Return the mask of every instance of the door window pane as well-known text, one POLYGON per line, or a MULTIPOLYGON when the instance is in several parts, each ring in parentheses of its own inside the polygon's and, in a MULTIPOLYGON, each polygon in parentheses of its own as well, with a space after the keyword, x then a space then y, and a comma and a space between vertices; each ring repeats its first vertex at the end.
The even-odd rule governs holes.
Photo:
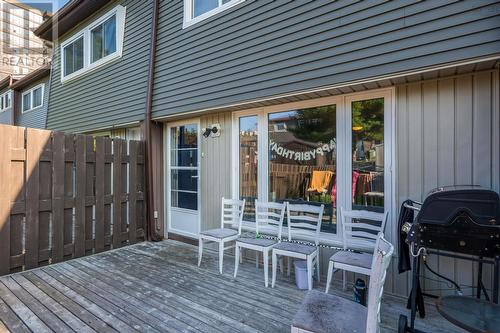
POLYGON ((270 113, 268 117, 269 155, 269 200, 281 202, 286 201, 293 203, 305 203, 318 206, 324 203, 325 207, 322 228, 323 232, 336 232, 336 105, 326 106, 275 113, 270 113))
POLYGON ((175 191, 171 191, 171 206, 173 207, 186 209, 193 210, 197 210, 198 208, 198 200, 197 193, 185 192, 175 191))
POLYGON ((197 142, 197 124, 191 124, 189 125, 179 126, 171 129, 171 147, 174 149, 193 148, 197 148, 198 143, 197 142))
POLYGON ((352 103, 352 187, 353 191, 352 195, 353 209, 365 209, 380 212, 384 212, 384 98, 373 99, 360 101, 356 101, 352 103))
POLYGON ((257 116, 248 116, 239 118, 239 189, 240 199, 246 199, 244 219, 248 221, 255 221, 255 200, 257 199, 258 193, 257 179, 258 175, 257 169, 258 165, 258 136, 257 132, 258 128, 258 120, 257 116))
POLYGON ((42 100, 43 96, 42 95, 42 88, 40 87, 32 91, 33 95, 33 108, 34 108, 38 107, 42 105, 42 100))
POLYGON ((198 159, 198 153, 197 149, 191 149, 185 148, 183 149, 172 149, 171 152, 171 165, 173 166, 190 167, 196 167, 198 164, 197 157, 198 159))
POLYGON ((193 0, 193 18, 201 15, 214 9, 218 7, 219 3, 219 0, 193 0))
POLYGON ((171 189, 177 191, 191 191, 196 192, 198 187, 198 171, 194 170, 173 169, 171 172, 171 189))

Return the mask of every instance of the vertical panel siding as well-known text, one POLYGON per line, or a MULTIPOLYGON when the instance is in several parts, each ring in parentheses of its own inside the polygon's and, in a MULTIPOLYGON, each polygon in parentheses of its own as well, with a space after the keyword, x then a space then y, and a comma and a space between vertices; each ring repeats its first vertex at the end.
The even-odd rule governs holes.
POLYGON ((231 170, 231 138, 232 122, 230 113, 218 113, 204 116, 201 119, 201 127, 202 129, 216 123, 221 124, 221 136, 214 138, 207 138, 201 137, 202 142, 201 147, 202 151, 201 170, 202 181, 201 186, 202 212, 201 230, 220 227, 220 205, 222 197, 231 198, 230 180, 231 170))
MULTIPOLYGON (((396 120, 397 124, 397 187, 399 206, 406 197, 419 200, 424 198, 429 190, 437 186, 460 184, 477 184, 498 190, 498 177, 492 174, 500 172, 492 166, 498 166, 498 152, 500 144, 497 139, 500 126, 498 104, 498 71, 491 71, 450 78, 397 86, 396 120)), ((438 272, 454 279, 462 286, 466 294, 472 294, 471 286, 476 283, 477 265, 467 261, 431 256, 429 263, 432 268, 437 268, 438 272)), ((437 288, 446 288, 446 285, 427 279, 423 286, 433 294, 437 288)), ((392 293, 403 294, 404 287, 393 282, 392 293)), ((491 269, 485 267, 486 286, 491 287, 491 269)), ((436 278, 428 272, 423 272, 427 277, 436 278)), ((403 279, 394 276, 393 281, 403 279)))

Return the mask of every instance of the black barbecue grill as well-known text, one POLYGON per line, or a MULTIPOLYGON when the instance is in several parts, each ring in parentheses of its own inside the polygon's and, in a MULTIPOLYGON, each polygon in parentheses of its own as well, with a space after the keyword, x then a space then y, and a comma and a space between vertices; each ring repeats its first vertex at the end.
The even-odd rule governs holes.
POLYGON ((491 258, 500 255, 500 201, 497 193, 477 186, 451 186, 438 188, 430 192, 420 209, 415 221, 412 225, 408 234, 407 242, 416 244, 420 248, 425 248, 448 251, 465 254, 491 258))
MULTIPOLYGON (((418 213, 414 221, 405 223, 402 227, 402 231, 407 234, 406 239, 413 261, 412 267, 413 275, 411 301, 411 326, 407 327, 405 315, 400 317, 399 332, 417 332, 414 327, 414 323, 416 312, 416 287, 418 283, 421 256, 436 255, 474 261, 478 263, 477 298, 481 298, 481 291, 488 301, 489 297, 482 282, 482 267, 484 263, 494 265, 493 302, 498 304, 498 293, 500 273, 500 201, 499 196, 496 192, 477 186, 468 185, 466 186, 451 186, 437 188, 430 192, 423 203, 404 204, 406 208, 414 210, 418 213)), ((438 275, 442 278, 451 281, 445 277, 438 275)))

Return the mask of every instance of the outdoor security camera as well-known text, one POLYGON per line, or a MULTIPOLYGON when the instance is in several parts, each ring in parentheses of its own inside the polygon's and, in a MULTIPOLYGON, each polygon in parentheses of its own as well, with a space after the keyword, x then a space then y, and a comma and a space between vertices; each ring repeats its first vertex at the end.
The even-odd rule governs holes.
POLYGON ((211 138, 220 136, 220 131, 221 127, 220 124, 213 124, 208 127, 204 129, 203 136, 206 138, 211 137, 213 137, 211 138))

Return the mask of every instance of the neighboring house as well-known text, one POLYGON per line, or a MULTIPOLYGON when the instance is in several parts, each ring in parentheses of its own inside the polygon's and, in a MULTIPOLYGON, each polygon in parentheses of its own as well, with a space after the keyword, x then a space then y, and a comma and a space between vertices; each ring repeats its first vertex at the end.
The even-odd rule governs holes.
POLYGON ((31 6, 27 2, 23 2, 16 0, 0 0, 0 56, 1 60, 0 65, 0 79, 13 75, 24 75, 40 67, 44 66, 50 61, 51 45, 42 39, 33 34, 33 30, 38 27, 49 13, 45 13, 31 6))
MULTIPOLYGON (((405 199, 423 200, 428 191, 438 186, 458 184, 477 184, 500 191, 500 119, 499 100, 500 22, 499 1, 468 0, 460 1, 354 1, 216 0, 160 0, 152 77, 148 75, 153 19, 153 0, 88 1, 73 0, 37 29, 36 34, 55 43, 47 125, 50 129, 89 133, 120 128, 126 131, 137 131, 144 119, 148 102, 152 103, 154 155, 153 175, 155 232, 161 236, 197 239, 200 230, 219 226, 220 197, 246 197, 249 202, 244 227, 252 230, 252 200, 292 201, 326 205, 326 218, 321 235, 321 243, 339 247, 341 239, 337 207, 388 211, 390 215, 385 236, 397 243, 397 211, 405 199), (314 171, 327 171, 334 175, 329 182, 320 183, 314 171), (325 191, 309 191, 312 180, 325 191), (59 21, 57 33, 51 28, 54 19, 59 21), (206 130, 218 127, 217 134, 206 130), (153 89, 148 101, 148 88, 153 89)), ((437 260, 434 256, 429 263, 442 274, 456 278, 460 284, 471 286, 475 280, 476 266, 457 260, 437 260)), ((400 295, 408 292, 408 276, 397 274, 397 268, 393 264, 386 290, 400 295)), ((324 250, 322 254, 324 269, 331 251, 324 250)), ((431 289, 437 285, 427 280, 423 288, 431 289)))
POLYGON ((13 95, 10 86, 15 81, 12 76, 9 76, 0 81, 0 124, 13 124, 13 115, 12 111, 13 101, 13 95))
POLYGON ((4 106, 10 106, 0 115, 0 123, 10 124, 12 125, 44 129, 46 125, 48 97, 50 74, 50 66, 45 66, 33 71, 29 74, 24 76, 18 80, 14 81, 11 80, 9 85, 0 91, 4 91, 3 100, 4 106))

